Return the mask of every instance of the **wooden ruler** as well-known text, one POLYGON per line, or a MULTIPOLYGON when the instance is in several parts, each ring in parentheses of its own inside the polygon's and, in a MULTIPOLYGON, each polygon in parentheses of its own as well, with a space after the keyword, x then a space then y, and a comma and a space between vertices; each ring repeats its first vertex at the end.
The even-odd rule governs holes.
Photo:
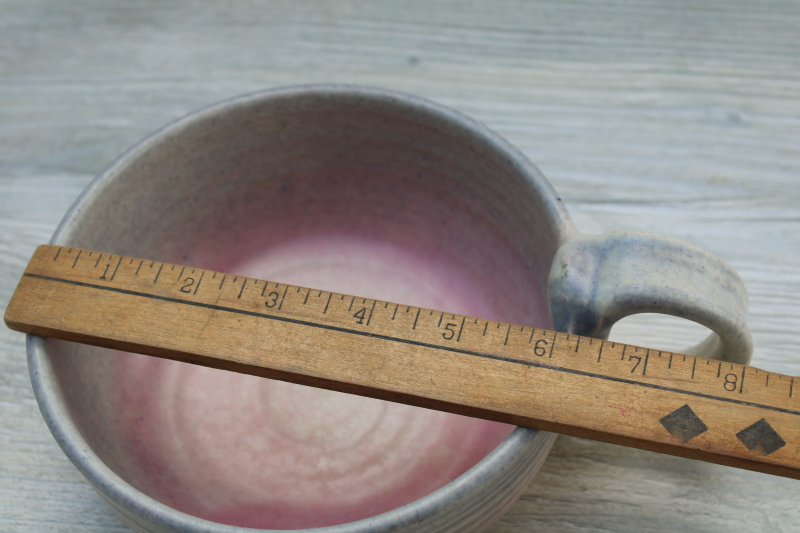
POLYGON ((4 320, 10 328, 28 333, 129 351, 530 427, 800 479, 800 379, 746 366, 381 301, 93 251, 45 245, 36 250, 7 309, 4 320))

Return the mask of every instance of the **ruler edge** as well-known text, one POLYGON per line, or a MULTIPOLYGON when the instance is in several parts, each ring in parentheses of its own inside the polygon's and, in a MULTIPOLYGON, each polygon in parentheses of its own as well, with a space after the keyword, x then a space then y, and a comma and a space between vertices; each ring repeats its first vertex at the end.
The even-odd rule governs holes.
MULTIPOLYGON (((71 333, 51 327, 18 322, 14 315, 19 304, 15 301, 25 278, 34 279, 26 275, 34 257, 45 254, 47 250, 70 248, 65 246, 46 244, 37 247, 12 295, 4 315, 4 320, 9 329, 32 335, 116 350, 132 352, 223 370, 379 399, 524 427, 630 447, 675 456, 800 480, 800 467, 793 468, 750 457, 639 438, 541 419, 529 419, 523 416, 425 397, 356 384, 307 374, 248 364, 162 347, 149 346, 114 338, 97 336, 85 333, 71 333)), ((115 253, 124 259, 130 257, 115 253)), ((757 368, 747 365, 739 365, 749 368, 757 368)))

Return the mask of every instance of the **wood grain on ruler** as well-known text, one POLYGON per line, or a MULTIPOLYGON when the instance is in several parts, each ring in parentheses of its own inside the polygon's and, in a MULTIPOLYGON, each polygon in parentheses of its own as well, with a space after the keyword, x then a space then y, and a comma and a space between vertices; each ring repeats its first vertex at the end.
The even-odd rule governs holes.
POLYGON ((46 245, 37 248, 7 309, 4 319, 10 328, 24 332, 141 353, 578 436, 800 479, 800 404, 794 378, 751 367, 386 302, 93 251, 46 245))

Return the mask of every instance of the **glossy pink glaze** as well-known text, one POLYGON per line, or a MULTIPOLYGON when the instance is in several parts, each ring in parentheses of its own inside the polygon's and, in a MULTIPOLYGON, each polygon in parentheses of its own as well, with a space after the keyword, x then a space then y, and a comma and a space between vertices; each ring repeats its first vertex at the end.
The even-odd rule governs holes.
MULTIPOLYGON (((126 407, 118 411, 116 426, 138 472, 133 482, 141 490, 165 504, 195 516, 233 525, 274 529, 293 529, 334 525, 373 516, 414 501, 458 477, 490 452, 513 430, 512 426, 296 385, 126 353, 115 365, 118 386, 111 403, 126 407)), ((330 236, 289 241, 245 262, 226 269, 235 274, 483 317, 503 316, 508 310, 496 309, 488 289, 458 273, 391 244, 357 238, 330 236)))

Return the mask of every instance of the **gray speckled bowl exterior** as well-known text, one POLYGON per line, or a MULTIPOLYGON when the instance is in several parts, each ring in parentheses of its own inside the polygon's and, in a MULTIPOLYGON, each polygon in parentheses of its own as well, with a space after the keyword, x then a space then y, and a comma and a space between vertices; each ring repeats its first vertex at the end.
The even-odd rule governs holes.
MULTIPOLYGON (((368 114, 376 127, 391 122, 385 130, 398 129, 408 142, 425 149, 443 139, 444 145, 437 158, 472 177, 464 183, 474 188, 490 214, 503 220, 510 239, 527 240, 524 260, 541 294, 545 293, 550 265, 560 244, 575 233, 564 207, 544 177, 521 153, 483 126, 458 113, 418 98, 379 90, 345 86, 308 86, 267 91, 237 98, 197 112, 153 134, 123 155, 93 182, 66 215, 51 243, 102 250, 114 253, 179 261, 202 260, 203 250, 189 256, 205 242, 203 232, 186 242, 186 251, 167 249, 176 235, 161 236, 148 225, 153 213, 159 213, 161 226, 170 225, 181 212, 183 225, 193 222, 188 212, 220 213, 211 201, 224 193, 217 190, 195 197, 169 198, 188 179, 197 179, 198 192, 216 179, 203 171, 221 155, 210 150, 197 150, 213 135, 230 137, 241 153, 225 159, 226 170, 239 168, 240 161, 255 149, 240 132, 268 121, 276 142, 298 143, 297 132, 291 130, 291 118, 306 110, 316 114, 348 106, 352 115, 368 114)), ((136 531, 228 533, 253 530, 217 524, 181 513, 148 497, 123 480, 99 456, 102 449, 102 430, 91 425, 91 386, 67 376, 65 364, 93 358, 97 349, 34 337, 28 337, 29 367, 33 386, 42 414, 61 448, 122 519, 136 531), (69 408, 83 394, 85 410, 69 408)), ((408 505, 365 520, 313 531, 343 532, 436 531, 481 532, 513 503, 532 479, 552 445, 555 435, 518 428, 497 448, 466 473, 440 489, 408 505)), ((215 183, 216 189, 240 186, 242 180, 253 179, 245 168, 223 183, 215 183)), ((320 120, 319 130, 324 134, 325 120, 320 120)))
MULTIPOLYGON (((685 352, 746 364, 753 348, 746 322, 747 292, 739 276, 727 263, 693 246, 655 235, 625 231, 590 237, 578 233, 549 183, 521 153, 483 126, 458 113, 414 97, 379 90, 345 86, 310 86, 267 91, 231 100, 186 117, 139 143, 96 179, 66 215, 51 243, 206 267, 210 257, 225 246, 218 221, 225 221, 226 235, 257 240, 270 232, 246 232, 264 211, 276 208, 275 197, 290 184, 302 183, 305 189, 290 198, 319 207, 317 174, 334 172, 326 194, 359 195, 366 210, 356 222, 369 232, 388 211, 400 205, 400 221, 416 230, 416 238, 402 237, 424 254, 439 254, 443 260, 460 262, 487 279, 498 279, 498 297, 525 310, 517 322, 534 321, 540 327, 605 339, 616 321, 633 313, 656 312, 681 316, 708 326, 712 333, 706 341, 685 352), (438 223, 438 209, 470 213, 468 231, 438 223), (427 196, 411 195, 397 206, 389 191, 426 191, 427 196), (521 275, 502 282, 509 260, 518 266, 507 271, 521 275)), ((124 521, 137 531, 230 532, 246 530, 198 519, 161 504, 137 490, 115 473, 113 457, 105 453, 103 428, 98 426, 92 410, 100 395, 93 387, 94 366, 102 366, 99 349, 29 336, 28 351, 32 383, 44 418, 63 450, 124 521)), ((555 436, 518 427, 499 447, 467 472, 440 489, 408 505, 368 519, 314 531, 338 532, 439 531, 480 532, 501 515, 522 492, 545 459, 555 436)), ((355 221, 339 218, 317 220, 294 213, 296 220, 347 225, 355 221)))
MULTIPOLYGON (((615 321, 633 313, 660 312, 698 321, 713 331, 707 340, 686 352, 746 364, 753 348, 746 322, 747 293, 739 276, 721 260, 693 246, 664 237, 629 231, 589 237, 578 233, 549 183, 529 161, 500 137, 463 115, 418 98, 379 90, 345 86, 310 86, 267 91, 230 100, 188 116, 145 139, 115 162, 91 184, 63 220, 51 243, 209 268, 209 260, 231 241, 247 240, 248 246, 268 243, 271 233, 254 222, 290 220, 295 226, 278 229, 301 234, 330 225, 359 230, 378 240, 387 236, 447 264, 460 264, 484 281, 489 280, 503 308, 517 309, 502 320, 605 339, 615 321), (359 210, 353 219, 340 213, 359 210), (292 187, 295 195, 281 196, 292 187)), ((143 494, 115 473, 125 470, 107 449, 101 418, 102 387, 98 385, 104 363, 100 349, 29 336, 28 349, 31 379, 43 416, 62 449, 123 520, 138 532, 230 533, 247 529, 213 523, 181 513, 143 494)), ((368 519, 313 531, 344 532, 482 532, 512 504, 536 473, 555 439, 551 434, 518 428, 481 462, 449 484, 408 505, 368 519)))

